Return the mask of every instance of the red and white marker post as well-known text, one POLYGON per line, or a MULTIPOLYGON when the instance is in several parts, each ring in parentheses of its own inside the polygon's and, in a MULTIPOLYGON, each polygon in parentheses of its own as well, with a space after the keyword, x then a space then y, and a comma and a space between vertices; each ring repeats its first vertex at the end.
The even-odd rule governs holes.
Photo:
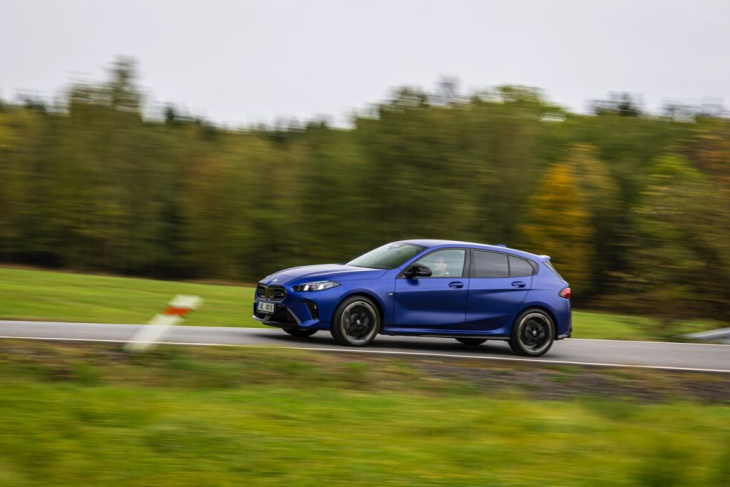
POLYGON ((186 316, 202 304, 203 299, 197 296, 176 295, 169 303, 167 307, 162 313, 155 316, 132 337, 130 341, 125 344, 124 349, 130 352, 145 352, 154 348, 171 328, 184 320, 186 316))

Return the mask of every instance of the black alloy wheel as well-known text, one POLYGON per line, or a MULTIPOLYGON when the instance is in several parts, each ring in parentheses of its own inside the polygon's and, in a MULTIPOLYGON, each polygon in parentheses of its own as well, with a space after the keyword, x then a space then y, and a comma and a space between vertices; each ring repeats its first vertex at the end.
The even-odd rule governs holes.
POLYGON ((342 345, 351 346, 365 346, 372 342, 375 338, 380 328, 380 319, 379 314, 375 305, 370 299, 363 296, 354 296, 344 300, 338 307, 334 315, 333 321, 331 325, 331 333, 336 342, 342 345))
POLYGON ((516 354, 520 355, 536 357, 545 354, 551 347, 554 341, 555 335, 555 327, 552 318, 545 312, 539 309, 531 309, 524 312, 516 319, 512 329, 511 337, 509 343, 511 348, 516 354))

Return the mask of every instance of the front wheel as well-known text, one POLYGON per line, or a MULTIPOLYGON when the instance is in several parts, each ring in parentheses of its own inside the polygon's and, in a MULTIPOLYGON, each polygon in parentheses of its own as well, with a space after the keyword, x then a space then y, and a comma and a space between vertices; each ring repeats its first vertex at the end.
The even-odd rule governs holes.
POLYGON ((342 345, 351 346, 363 346, 367 345, 373 341, 379 330, 380 324, 380 318, 376 307, 372 300, 363 296, 354 296, 344 300, 338 307, 335 313, 331 326, 331 333, 336 342, 342 345))
POLYGON ((554 341, 555 333, 555 327, 552 318, 545 312, 539 309, 532 309, 526 311, 519 315, 514 324, 509 342, 510 347, 516 354, 520 355, 536 357, 545 354, 551 347, 554 341))
POLYGON ((302 328, 299 327, 295 328, 285 328, 283 329, 286 333, 295 337, 308 337, 314 335, 318 330, 314 329, 302 328))

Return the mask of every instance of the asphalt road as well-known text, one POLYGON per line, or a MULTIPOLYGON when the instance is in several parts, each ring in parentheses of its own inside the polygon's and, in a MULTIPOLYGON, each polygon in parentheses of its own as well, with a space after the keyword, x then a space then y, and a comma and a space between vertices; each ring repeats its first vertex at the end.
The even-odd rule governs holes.
MULTIPOLYGON (((328 332, 320 332, 309 338, 294 338, 277 329, 181 326, 172 328, 159 342, 166 344, 283 347, 334 352, 382 354, 405 356, 421 356, 518 362, 536 362, 550 364, 571 364, 616 367, 633 367, 730 373, 730 345, 698 344, 604 340, 568 339, 556 342, 545 356, 537 358, 524 358, 513 355, 506 342, 492 341, 478 347, 465 347, 452 339, 391 337, 379 336, 371 346, 364 348, 343 347, 336 345, 328 332)), ((88 342, 128 342, 143 325, 131 325, 12 321, 0 321, 0 338, 18 338, 88 342)))

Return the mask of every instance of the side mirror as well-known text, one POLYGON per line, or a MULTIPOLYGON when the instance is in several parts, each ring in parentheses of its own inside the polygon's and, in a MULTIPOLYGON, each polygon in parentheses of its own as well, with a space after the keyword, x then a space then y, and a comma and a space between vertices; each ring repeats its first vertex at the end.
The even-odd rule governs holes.
POLYGON ((432 275, 431 269, 427 266, 420 264, 413 264, 404 272, 404 276, 408 278, 429 277, 432 275))

